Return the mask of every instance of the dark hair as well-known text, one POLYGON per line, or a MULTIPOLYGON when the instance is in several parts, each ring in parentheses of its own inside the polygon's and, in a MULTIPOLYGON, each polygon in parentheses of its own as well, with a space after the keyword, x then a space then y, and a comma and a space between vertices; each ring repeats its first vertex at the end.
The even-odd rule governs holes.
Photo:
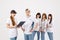
MULTIPOLYGON (((13 26, 16 26, 14 25, 16 24, 14 19, 11 15, 10 17, 11 21, 13 26)), ((16 14, 16 11, 15 10, 11 10, 11 14, 16 14)))
POLYGON ((52 22, 52 14, 48 14, 48 20, 50 15, 51 18, 49 24, 52 22))
POLYGON ((11 14, 14 13, 12 14, 16 14, 16 11, 15 10, 11 10, 11 14))
POLYGON ((13 26, 15 26, 16 23, 15 22, 13 17, 11 15, 10 17, 11 21, 13 26))
POLYGON ((24 10, 26 11, 30 10, 28 9, 24 10))
POLYGON ((36 19, 37 17, 38 14, 40 19, 41 18, 41 14, 38 12, 36 15, 36 19))
POLYGON ((44 15, 45 15, 45 19, 47 19, 47 17, 46 13, 43 13, 42 16, 42 20, 44 15))

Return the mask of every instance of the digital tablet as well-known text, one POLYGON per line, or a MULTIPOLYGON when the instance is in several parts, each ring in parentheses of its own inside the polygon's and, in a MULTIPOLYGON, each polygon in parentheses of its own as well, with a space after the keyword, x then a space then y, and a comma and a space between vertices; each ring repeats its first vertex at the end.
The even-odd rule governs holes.
POLYGON ((18 27, 22 27, 22 26, 25 22, 26 21, 22 21, 16 26, 18 27))

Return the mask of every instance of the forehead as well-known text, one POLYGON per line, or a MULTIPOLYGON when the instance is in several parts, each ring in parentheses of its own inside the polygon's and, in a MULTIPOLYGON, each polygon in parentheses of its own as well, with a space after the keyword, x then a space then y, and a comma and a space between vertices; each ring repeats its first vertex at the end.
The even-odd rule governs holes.
POLYGON ((45 16, 47 15, 42 15, 45 16))
POLYGON ((50 17, 52 16, 47 16, 50 17))

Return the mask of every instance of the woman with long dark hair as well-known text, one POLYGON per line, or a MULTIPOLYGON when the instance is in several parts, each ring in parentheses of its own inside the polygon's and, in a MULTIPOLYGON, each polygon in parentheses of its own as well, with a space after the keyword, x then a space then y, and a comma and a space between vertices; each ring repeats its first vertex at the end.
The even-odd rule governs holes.
POLYGON ((48 20, 47 29, 47 33, 50 40, 53 40, 53 32, 52 21, 52 14, 48 14, 48 18, 47 22, 48 20))
POLYGON ((6 24, 8 29, 9 33, 8 33, 10 40, 17 40, 17 26, 16 28, 17 22, 15 18, 16 12, 15 10, 11 10, 10 14, 12 15, 8 18, 8 19, 6 24))

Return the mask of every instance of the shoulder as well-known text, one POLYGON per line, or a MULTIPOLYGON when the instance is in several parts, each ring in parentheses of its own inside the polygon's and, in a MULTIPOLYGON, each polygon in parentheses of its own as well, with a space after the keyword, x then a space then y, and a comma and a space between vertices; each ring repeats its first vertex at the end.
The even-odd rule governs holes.
POLYGON ((35 19, 36 21, 36 18, 32 16, 30 16, 30 19, 34 21, 35 19))
POLYGON ((36 18, 34 16, 30 15, 31 18, 36 18))

